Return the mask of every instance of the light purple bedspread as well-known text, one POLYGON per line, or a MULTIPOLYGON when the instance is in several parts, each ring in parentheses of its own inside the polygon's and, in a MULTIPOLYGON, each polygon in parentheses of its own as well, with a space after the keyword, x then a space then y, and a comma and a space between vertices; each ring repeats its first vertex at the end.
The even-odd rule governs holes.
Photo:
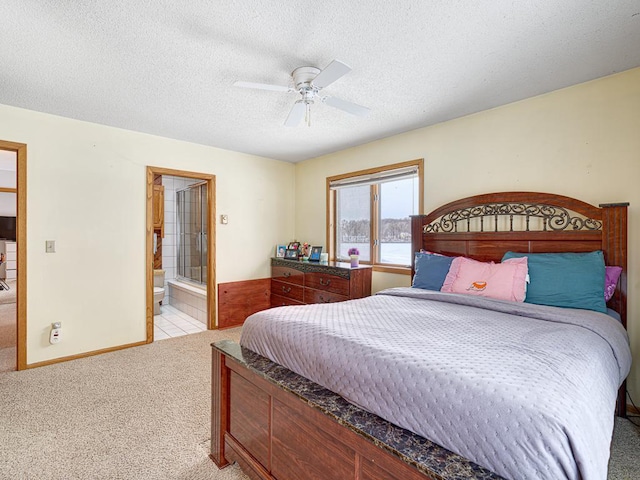
POLYGON ((429 439, 505 477, 513 479, 606 479, 617 391, 630 369, 631 359, 627 334, 621 324, 603 313, 509 302, 409 288, 394 288, 364 299, 331 304, 279 307, 254 314, 245 321, 240 344, 337 393, 349 401, 393 423, 429 439))

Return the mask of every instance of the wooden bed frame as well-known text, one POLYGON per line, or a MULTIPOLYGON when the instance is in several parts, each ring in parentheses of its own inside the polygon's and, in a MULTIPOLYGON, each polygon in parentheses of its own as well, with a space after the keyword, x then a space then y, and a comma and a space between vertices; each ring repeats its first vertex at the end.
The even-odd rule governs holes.
MULTIPOLYGON (((240 346, 228 343, 213 345, 212 374, 212 419, 211 458, 220 468, 236 460, 250 478, 287 480, 308 479, 404 479, 411 480, 438 479, 442 476, 425 461, 417 463, 378 439, 343 422, 298 392, 282 387, 270 372, 275 367, 295 375, 282 367, 267 361, 263 370, 244 360, 240 346)), ((627 204, 607 204, 597 207, 569 197, 543 193, 507 192, 468 197, 445 205, 428 214, 412 217, 412 251, 426 250, 451 255, 463 255, 483 261, 500 261, 506 251, 535 253, 548 252, 583 252, 603 250, 606 264, 623 267, 618 287, 608 306, 618 312, 626 329, 627 283, 627 204)), ((617 415, 626 416, 626 391, 624 383, 618 394, 617 415)), ((443 449, 434 456, 440 464, 442 456, 455 455, 443 449)), ((498 478, 488 472, 480 478, 498 478)))

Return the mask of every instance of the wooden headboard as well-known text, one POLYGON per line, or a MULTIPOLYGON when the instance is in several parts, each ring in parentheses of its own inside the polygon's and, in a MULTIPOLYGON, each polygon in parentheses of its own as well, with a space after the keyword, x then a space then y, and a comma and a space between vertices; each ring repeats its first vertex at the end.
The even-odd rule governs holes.
MULTIPOLYGON (((618 288, 607 306, 618 312, 626 329, 627 322, 627 215, 628 203, 602 204, 598 207, 566 196, 531 192, 503 192, 468 197, 447 204, 426 215, 412 216, 412 251, 416 252, 422 249, 451 256, 465 256, 482 261, 500 261, 506 251, 533 253, 603 251, 606 264, 622 267, 618 288)), ((626 391, 624 384, 619 392, 617 414, 625 416, 626 391)))
POLYGON ((412 251, 426 250, 453 256, 462 255, 482 261, 500 261, 506 251, 534 253, 553 252, 587 252, 597 250, 603 250, 606 264, 621 266, 622 270, 618 287, 608 306, 618 312, 626 329, 627 273, 627 203, 603 204, 597 207, 573 198, 553 194, 529 192, 502 192, 468 197, 447 204, 426 215, 412 216, 412 251))

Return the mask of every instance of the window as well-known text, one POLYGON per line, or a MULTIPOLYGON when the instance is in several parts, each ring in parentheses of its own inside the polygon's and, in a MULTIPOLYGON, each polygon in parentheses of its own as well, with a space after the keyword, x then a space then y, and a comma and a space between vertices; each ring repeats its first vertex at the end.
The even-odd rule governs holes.
POLYGON ((327 178, 329 215, 328 242, 332 259, 346 261, 349 257, 347 253, 350 248, 357 247, 360 252, 360 262, 374 264, 380 270, 409 267, 412 261, 411 242, 411 226, 410 215, 419 214, 422 210, 423 189, 422 180, 423 160, 418 160, 327 178))

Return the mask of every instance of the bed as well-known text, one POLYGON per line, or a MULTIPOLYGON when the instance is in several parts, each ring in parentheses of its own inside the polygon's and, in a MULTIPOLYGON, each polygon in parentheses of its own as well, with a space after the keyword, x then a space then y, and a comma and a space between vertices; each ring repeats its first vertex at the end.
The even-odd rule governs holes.
MULTIPOLYGON (((551 253, 590 259, 597 250, 607 264, 619 267, 620 275, 609 301, 599 311, 509 301, 481 296, 415 288, 389 289, 369 298, 336 304, 278 308, 252 315, 245 324, 240 345, 224 341, 213 345, 211 458, 221 467, 235 460, 251 478, 385 479, 522 478, 605 478, 614 414, 625 415, 625 379, 631 363, 626 332, 626 270, 627 266, 626 203, 594 206, 564 196, 525 192, 511 192, 471 197, 447 204, 428 215, 412 217, 412 250, 485 262, 501 262, 507 251, 527 254, 531 274, 536 254, 551 253)), ((523 264, 522 258, 506 263, 523 264)))

